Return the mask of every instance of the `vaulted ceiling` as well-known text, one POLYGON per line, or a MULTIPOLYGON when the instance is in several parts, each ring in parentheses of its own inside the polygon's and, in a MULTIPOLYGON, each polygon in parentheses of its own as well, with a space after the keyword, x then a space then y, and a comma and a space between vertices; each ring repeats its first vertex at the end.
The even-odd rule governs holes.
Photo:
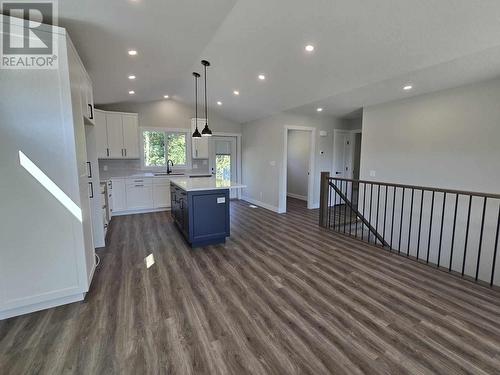
POLYGON ((200 61, 203 57, 212 63, 208 76, 209 102, 211 109, 234 121, 246 122, 292 108, 318 115, 330 114, 344 116, 361 107, 493 77, 500 76, 500 0, 308 0, 105 0, 65 0, 59 2, 60 25, 67 28, 93 80, 96 102, 103 104, 116 102, 161 100, 166 93, 174 100, 193 103, 193 70, 202 72, 200 61), (304 50, 306 44, 314 44, 315 50, 309 53, 304 50), (137 56, 132 57, 127 54, 128 49, 138 50, 137 56), (408 82, 414 87, 409 91, 401 90, 408 82), (137 77, 133 82, 127 78, 131 73, 137 77), (261 73, 265 74, 266 80, 256 78, 261 73), (317 114, 316 107, 323 107, 323 112, 317 114), (135 95, 129 96, 128 90, 135 90, 135 95), (233 95, 233 90, 239 90, 240 96, 233 95))

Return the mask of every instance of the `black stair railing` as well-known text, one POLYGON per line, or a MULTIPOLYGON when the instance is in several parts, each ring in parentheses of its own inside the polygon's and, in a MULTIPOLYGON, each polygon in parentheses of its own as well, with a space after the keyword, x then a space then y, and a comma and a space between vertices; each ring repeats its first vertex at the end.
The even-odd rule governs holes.
POLYGON ((331 230, 344 234, 417 261, 426 263, 473 281, 487 283, 491 286, 500 284, 500 262, 497 256, 500 226, 500 194, 493 194, 370 181, 330 177, 326 171, 321 174, 320 225, 331 230))

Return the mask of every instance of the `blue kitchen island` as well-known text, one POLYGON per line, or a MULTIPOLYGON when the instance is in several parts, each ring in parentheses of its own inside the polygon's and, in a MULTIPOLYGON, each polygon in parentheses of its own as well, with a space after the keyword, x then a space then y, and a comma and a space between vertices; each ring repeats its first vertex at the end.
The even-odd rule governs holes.
POLYGON ((171 213, 176 225, 191 246, 196 247, 224 243, 226 238, 230 236, 230 211, 229 207, 230 203, 230 189, 236 189, 245 187, 246 186, 226 180, 218 180, 214 177, 190 178, 173 178, 170 183, 171 201, 171 213))

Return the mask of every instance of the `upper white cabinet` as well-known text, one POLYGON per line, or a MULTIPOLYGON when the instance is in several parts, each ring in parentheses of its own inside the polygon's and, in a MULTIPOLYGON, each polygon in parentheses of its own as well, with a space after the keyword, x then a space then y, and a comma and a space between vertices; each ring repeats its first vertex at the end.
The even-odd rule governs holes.
POLYGON ((139 158, 139 144, 138 121, 138 115, 132 113, 110 112, 96 110, 95 113, 97 131, 98 137, 97 142, 99 158, 120 159, 135 159, 139 158))
MULTIPOLYGON (((209 150, 208 143, 209 137, 203 137, 199 138, 192 138, 192 159, 209 159, 209 150)), ((198 129, 200 133, 203 129, 205 125, 205 119, 198 118, 198 129)), ((196 125, 196 119, 192 117, 191 124, 192 132, 194 132, 196 125)))
POLYGON ((92 83, 85 71, 85 76, 82 83, 82 93, 81 100, 83 117, 85 122, 94 125, 95 123, 95 117, 94 104, 92 83))

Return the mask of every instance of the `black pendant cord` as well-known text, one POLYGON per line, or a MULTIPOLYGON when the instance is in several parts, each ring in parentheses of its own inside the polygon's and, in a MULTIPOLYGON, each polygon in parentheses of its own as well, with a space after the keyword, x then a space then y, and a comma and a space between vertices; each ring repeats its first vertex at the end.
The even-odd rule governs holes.
POLYGON ((198 79, 195 74, 195 127, 197 132, 198 130, 197 125, 198 121, 197 107, 197 97, 198 89, 197 87, 198 79))
POLYGON ((204 65, 204 84, 205 102, 205 116, 206 124, 204 125, 208 126, 208 115, 207 96, 207 65, 204 65))

